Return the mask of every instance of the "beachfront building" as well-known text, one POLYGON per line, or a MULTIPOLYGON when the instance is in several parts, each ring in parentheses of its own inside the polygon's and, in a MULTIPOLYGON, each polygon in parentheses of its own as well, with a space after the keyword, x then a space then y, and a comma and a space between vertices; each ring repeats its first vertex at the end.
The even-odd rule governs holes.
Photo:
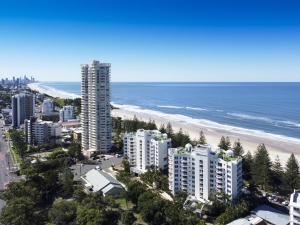
POLYGON ((215 197, 219 198, 222 197, 227 196, 229 200, 234 200, 240 195, 242 187, 242 159, 239 157, 235 157, 232 150, 225 151, 220 149, 212 150, 210 145, 199 145, 195 147, 191 147, 191 145, 187 145, 186 148, 171 148, 168 150, 169 158, 169 188, 172 192, 174 194, 179 191, 187 192, 192 199, 198 200, 204 202, 215 197))
POLYGON ((82 79, 81 88, 82 97, 81 100, 81 120, 83 132, 82 133, 82 144, 83 152, 88 158, 94 152, 105 153, 111 149, 112 133, 112 127, 110 99, 110 69, 111 65, 108 63, 101 63, 98 61, 94 61, 90 64, 86 64, 81 66, 82 79))
POLYGON ((62 110, 61 108, 59 112, 60 121, 63 122, 75 119, 75 113, 74 106, 68 105, 67 106, 63 106, 62 110))
POLYGON ((42 104, 42 114, 47 115, 51 115, 53 113, 54 107, 53 100, 51 99, 45 99, 42 104))
POLYGON ((26 92, 23 92, 12 96, 12 100, 11 104, 12 108, 12 127, 17 128, 21 125, 24 124, 24 120, 26 119, 30 119, 30 117, 34 115, 34 111, 35 103, 34 95, 30 93, 26 92))
POLYGON ((35 145, 47 144, 55 142, 56 139, 61 136, 61 128, 58 124, 54 123, 51 121, 44 121, 40 120, 35 117, 31 117, 30 119, 26 119, 24 124, 25 138, 25 139, 28 144, 35 145))
POLYGON ((131 170, 135 173, 139 174, 143 173, 147 171, 147 167, 154 166, 163 170, 168 168, 168 150, 171 146, 171 139, 167 137, 167 134, 163 134, 157 130, 148 130, 140 129, 135 133, 129 133, 123 136, 124 149, 124 153, 128 158, 129 162, 132 167, 131 170))
POLYGON ((289 218, 290 225, 300 225, 300 191, 298 190, 294 190, 290 197, 289 209, 289 213, 290 219, 289 218))

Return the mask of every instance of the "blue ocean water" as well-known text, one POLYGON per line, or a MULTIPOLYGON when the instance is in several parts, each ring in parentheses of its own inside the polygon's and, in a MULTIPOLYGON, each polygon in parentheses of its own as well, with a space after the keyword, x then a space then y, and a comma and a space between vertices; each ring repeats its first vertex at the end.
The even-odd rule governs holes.
MULTIPOLYGON (((119 104, 139 106, 142 108, 158 111, 170 114, 178 114, 198 119, 204 119, 227 125, 238 127, 291 137, 300 138, 300 83, 120 83, 116 82, 112 84, 112 102, 119 104)), ((41 86, 56 89, 71 93, 80 95, 80 82, 47 82, 39 84, 41 86)))

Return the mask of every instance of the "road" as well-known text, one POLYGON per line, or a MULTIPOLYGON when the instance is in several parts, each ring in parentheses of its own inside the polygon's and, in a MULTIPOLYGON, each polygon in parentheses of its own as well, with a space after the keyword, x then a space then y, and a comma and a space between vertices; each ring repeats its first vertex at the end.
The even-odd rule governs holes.
POLYGON ((12 161, 9 152, 8 148, 8 144, 4 139, 2 135, 4 134, 4 130, 8 128, 3 126, 3 122, 4 121, 0 120, 0 190, 3 190, 8 183, 13 180, 16 179, 17 176, 14 174, 9 172, 12 168, 12 161))

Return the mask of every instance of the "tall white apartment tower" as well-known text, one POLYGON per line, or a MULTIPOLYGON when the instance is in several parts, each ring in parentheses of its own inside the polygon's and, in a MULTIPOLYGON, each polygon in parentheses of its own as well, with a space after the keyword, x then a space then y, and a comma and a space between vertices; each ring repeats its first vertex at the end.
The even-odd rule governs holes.
POLYGON ((112 123, 111 119, 110 106, 110 71, 111 65, 108 63, 101 63, 98 61, 94 61, 90 64, 86 64, 81 66, 82 81, 81 86, 82 97, 81 102, 81 121, 83 130, 82 137, 82 148, 85 155, 89 157, 91 153, 96 151, 102 153, 109 151, 111 147, 111 141, 112 123))
POLYGON ((235 157, 232 150, 225 151, 220 149, 214 150, 213 151, 209 145, 201 145, 191 148, 170 148, 168 153, 169 155, 169 188, 172 192, 174 194, 179 191, 187 192, 188 195, 193 198, 205 202, 212 198, 217 197, 217 198, 222 197, 221 193, 226 194, 229 198, 229 200, 235 200, 240 195, 242 187, 242 159, 239 157, 235 157))
POLYGON ((129 133, 125 135, 123 139, 124 147, 124 153, 128 158, 129 162, 132 167, 131 170, 136 173, 139 174, 143 173, 147 171, 147 167, 154 166, 163 170, 168 168, 168 150, 171 146, 171 139, 167 137, 167 134, 163 134, 157 130, 148 130, 140 129, 135 133, 129 133))

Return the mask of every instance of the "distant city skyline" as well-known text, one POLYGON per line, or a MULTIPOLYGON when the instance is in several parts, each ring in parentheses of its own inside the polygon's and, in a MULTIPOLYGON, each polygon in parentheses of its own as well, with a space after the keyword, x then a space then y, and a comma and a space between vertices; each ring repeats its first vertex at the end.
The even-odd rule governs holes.
POLYGON ((138 1, 134 0, 128 1, 115 0, 109 1, 45 1, 41 2, 34 0, 23 2, 13 1, 1 2, 0 13, 0 77, 14 75, 33 74, 39 81, 80 81, 80 64, 96 59, 102 62, 110 62, 112 66, 111 77, 113 82, 120 81, 185 81, 189 82, 201 81, 300 81, 300 2, 294 1, 261 1, 255 0, 250 2, 240 1, 216 1, 212 2, 191 0, 183 1, 138 1))

